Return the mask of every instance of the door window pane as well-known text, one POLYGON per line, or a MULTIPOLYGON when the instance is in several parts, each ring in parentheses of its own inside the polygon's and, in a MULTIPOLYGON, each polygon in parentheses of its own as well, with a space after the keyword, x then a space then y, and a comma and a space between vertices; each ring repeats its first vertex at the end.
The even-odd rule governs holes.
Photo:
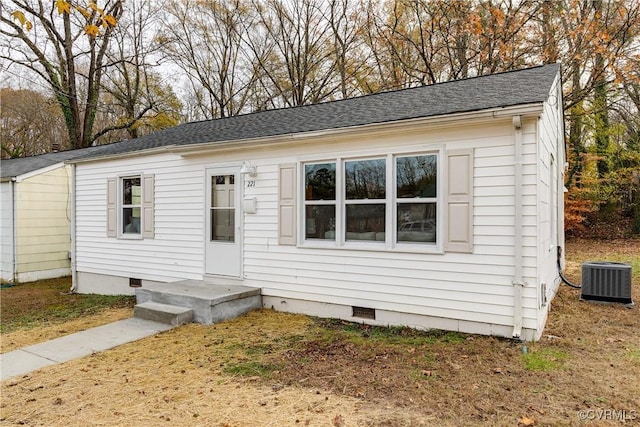
POLYGON ((396 160, 396 185, 398 198, 433 198, 437 196, 436 192, 437 176, 437 155, 424 155, 422 156, 398 157, 396 160))
POLYGON ((345 162, 345 192, 347 200, 368 199, 384 199, 385 195, 386 163, 385 159, 376 159, 372 160, 362 160, 345 162))
POLYGON ((397 242, 425 242, 436 243, 436 203, 403 203, 397 205, 397 242))
POLYGON ((235 203, 235 187, 232 179, 233 175, 212 176, 211 197, 211 206, 216 208, 223 207, 234 207, 235 203))
POLYGON ((305 208, 305 238, 310 239, 314 239, 335 240, 335 205, 307 205, 305 208))
POLYGON ((211 216, 211 241, 221 241, 234 242, 235 238, 235 209, 212 209, 211 216))
POLYGON ((346 241, 355 240, 384 241, 385 223, 385 204, 350 204, 346 206, 346 241))
POLYGON ((235 194, 234 175, 217 175, 211 177, 211 237, 211 241, 216 241, 235 242, 235 194))

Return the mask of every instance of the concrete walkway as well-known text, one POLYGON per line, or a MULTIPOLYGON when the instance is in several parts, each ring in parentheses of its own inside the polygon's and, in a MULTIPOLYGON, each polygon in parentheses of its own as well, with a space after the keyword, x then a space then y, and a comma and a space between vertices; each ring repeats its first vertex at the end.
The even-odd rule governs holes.
POLYGON ((3 354, 0 354, 0 372, 2 381, 17 376, 26 374, 46 366, 52 365, 83 357, 156 334, 174 328, 172 325, 136 318, 130 318, 124 320, 93 328, 3 354))

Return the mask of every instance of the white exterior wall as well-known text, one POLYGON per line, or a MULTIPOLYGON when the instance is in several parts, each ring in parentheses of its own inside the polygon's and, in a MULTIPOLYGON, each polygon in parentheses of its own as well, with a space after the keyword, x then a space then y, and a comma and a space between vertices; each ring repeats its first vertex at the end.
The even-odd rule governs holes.
MULTIPOLYGON (((385 132, 295 140, 284 137, 278 146, 195 155, 161 154, 77 164, 77 270, 82 274, 128 277, 160 282, 204 278, 205 168, 215 166, 240 164, 249 159, 257 168, 256 187, 244 188, 244 195, 257 197, 257 214, 243 216, 243 243, 242 284, 262 288, 264 296, 273 300, 295 300, 374 308, 378 310, 493 325, 502 331, 513 326, 514 318, 514 152, 514 128, 510 118, 485 123, 406 127, 385 132), (299 247, 277 245, 278 169, 279 164, 364 155, 376 155, 474 148, 474 253, 420 253, 299 247), (155 174, 155 239, 127 240, 106 237, 106 181, 109 176, 139 174, 155 174)), ((523 168, 524 282, 533 285, 538 281, 537 218, 537 120, 523 121, 524 164, 523 168)), ((523 294, 523 328, 535 331, 538 326, 538 293, 535 286, 525 286, 523 294)), ((123 281, 114 281, 113 289, 103 293, 134 293, 123 281)), ((79 281, 79 292, 94 292, 91 281, 79 281)))
MULTIPOLYGON (((80 164, 76 166, 76 260, 78 272, 166 282, 184 279, 202 279, 204 267, 204 166, 199 162, 187 161, 176 155, 156 155, 115 161, 80 164), (106 205, 107 177, 141 174, 155 174, 155 238, 143 240, 107 238, 106 229, 106 205)), ((108 289, 108 283, 98 289, 91 288, 91 281, 79 282, 78 292, 122 293, 133 294, 134 290, 125 284, 114 281, 113 285, 118 289, 108 289)))
POLYGON ((13 217, 12 182, 2 182, 0 185, 0 272, 0 281, 5 282, 12 282, 14 278, 13 276, 14 266, 14 246, 13 223, 13 217))
POLYGON ((70 172, 68 166, 60 165, 42 172, 18 177, 15 187, 16 193, 16 241, 17 277, 19 282, 25 282, 70 275, 70 262, 69 258, 70 242, 70 172))
POLYGON ((539 311, 538 322, 539 330, 543 327, 546 321, 550 307, 549 303, 555 295, 560 284, 557 263, 557 247, 564 249, 564 167, 565 163, 563 113, 561 100, 562 98, 560 80, 557 79, 552 89, 550 99, 544 106, 543 112, 538 124, 540 136, 538 147, 538 228, 538 276, 536 284, 539 290, 538 301, 539 311))

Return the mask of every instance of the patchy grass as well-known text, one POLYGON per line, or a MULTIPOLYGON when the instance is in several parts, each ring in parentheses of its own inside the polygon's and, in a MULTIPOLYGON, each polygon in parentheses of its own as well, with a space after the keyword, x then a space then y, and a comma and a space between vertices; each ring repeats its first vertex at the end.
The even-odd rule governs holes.
MULTIPOLYGON (((70 278, 66 277, 21 284, 0 290, 0 305, 1 311, 0 332, 3 336, 3 351, 7 351, 5 347, 6 335, 12 333, 16 336, 20 332, 28 334, 27 330, 44 329, 54 327, 72 322, 68 327, 62 327, 60 335, 76 331, 72 324, 82 325, 87 322, 77 320, 90 318, 96 320, 103 314, 107 319, 105 323, 113 319, 113 311, 126 311, 130 314, 135 302, 135 297, 125 296, 84 295, 68 293, 71 286, 70 278)), ((55 336, 45 334, 47 340, 55 336)), ((40 336, 42 331, 38 331, 35 335, 40 336)), ((120 313, 115 317, 122 317, 120 313)))
POLYGON ((0 353, 4 353, 34 344, 57 338, 76 332, 86 330, 90 328, 125 319, 131 317, 132 313, 131 308, 117 308, 113 309, 105 309, 94 314, 84 316, 59 323, 54 322, 41 324, 40 326, 32 326, 28 328, 20 328, 1 335, 0 346, 0 353))
POLYGON ((636 349, 629 349, 628 352, 627 357, 628 355, 628 359, 635 363, 640 365, 640 348, 636 349))
POLYGON ((279 365, 269 365, 254 361, 245 362, 236 364, 229 363, 223 371, 228 374, 250 377, 258 376, 257 377, 269 378, 273 372, 277 371, 283 366, 279 365))
MULTIPOLYGON (((189 325, 86 358, 46 368, 26 376, 3 382, 0 424, 57 425, 166 425, 263 426, 304 425, 393 427, 398 426, 519 425, 581 425, 579 411, 595 414, 614 411, 640 414, 640 309, 579 301, 579 291, 562 285, 553 303, 542 340, 525 344, 511 340, 449 332, 377 327, 262 310, 214 326, 189 325)), ((611 242, 573 241, 567 245, 568 277, 579 283, 579 268, 582 261, 609 260, 633 264, 633 299, 640 305, 640 240, 611 242)), ((590 425, 620 425, 620 421, 604 418, 586 422, 590 425)), ((640 418, 626 420, 626 425, 639 425, 640 418)))
POLYGON ((543 348, 535 351, 530 351, 522 356, 525 369, 529 371, 544 371, 546 372, 558 369, 563 365, 567 357, 567 353, 561 350, 550 348, 543 348))

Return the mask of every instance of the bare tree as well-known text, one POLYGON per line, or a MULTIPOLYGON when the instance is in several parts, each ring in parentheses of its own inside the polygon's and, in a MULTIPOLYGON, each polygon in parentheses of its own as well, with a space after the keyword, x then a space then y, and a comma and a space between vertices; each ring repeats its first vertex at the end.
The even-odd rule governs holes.
POLYGON ((163 43, 165 53, 176 66, 186 73, 191 91, 191 98, 204 118, 212 118, 232 116, 244 111, 256 80, 256 75, 252 59, 243 41, 244 24, 250 27, 251 16, 243 0, 227 0, 212 2, 186 0, 182 2, 172 2, 166 8, 166 18, 159 39, 163 43))
POLYGON ((135 138, 151 131, 175 125, 179 122, 181 106, 170 85, 163 83, 158 73, 160 56, 155 38, 155 32, 159 25, 157 18, 162 9, 157 3, 140 0, 130 0, 125 5, 125 11, 114 34, 110 48, 106 53, 110 66, 110 72, 103 77, 103 92, 98 107, 97 118, 102 125, 100 131, 95 134, 93 138, 101 138, 100 142, 130 138, 135 138), (121 130, 126 130, 126 134, 122 134, 121 130))
POLYGON ((106 52, 116 24, 122 13, 122 0, 105 0, 100 7, 96 2, 90 2, 88 8, 62 0, 57 2, 38 0, 8 0, 0 10, 1 58, 15 65, 28 68, 48 83, 63 112, 71 146, 77 148, 89 146, 94 138, 94 123, 101 85, 106 65, 106 52))
POLYGON ((380 8, 377 1, 369 1, 366 10, 366 23, 363 29, 365 33, 365 41, 370 52, 371 61, 369 65, 371 71, 367 80, 364 84, 366 92, 374 93, 383 90, 396 89, 413 86, 415 82, 406 71, 405 64, 415 64, 415 59, 412 55, 412 49, 405 37, 398 37, 398 34, 404 32, 406 12, 401 1, 393 1, 380 8))
POLYGON ((324 19, 330 24, 330 38, 332 42, 332 60, 335 65, 339 96, 344 99, 362 93, 359 86, 362 79, 367 75, 366 56, 364 41, 360 29, 364 23, 362 9, 348 0, 330 0, 324 19))
POLYGON ((272 107, 293 106, 321 102, 330 98, 340 87, 339 79, 336 79, 336 59, 333 55, 331 25, 325 17, 331 16, 322 0, 304 0, 292 2, 281 0, 268 0, 263 3, 254 0, 253 5, 257 13, 259 26, 252 31, 246 30, 247 42, 260 69, 259 84, 267 96, 272 107))

